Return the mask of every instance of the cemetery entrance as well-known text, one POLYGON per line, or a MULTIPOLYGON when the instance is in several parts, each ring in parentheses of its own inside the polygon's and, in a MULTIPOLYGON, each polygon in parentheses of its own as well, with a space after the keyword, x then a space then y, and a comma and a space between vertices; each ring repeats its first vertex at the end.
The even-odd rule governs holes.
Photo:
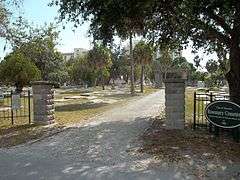
MULTIPOLYGON (((237 141, 239 141, 240 137, 240 130, 239 126, 238 126, 231 128, 222 127, 210 122, 206 117, 206 112, 205 110, 208 105, 215 103, 221 103, 227 104, 231 103, 229 95, 225 93, 196 93, 195 91, 194 95, 193 110, 193 119, 192 126, 193 124, 193 129, 199 129, 206 128, 210 131, 209 132, 213 133, 217 136, 221 135, 219 134, 233 136, 233 138, 237 141)), ((237 110, 236 112, 233 113, 237 113, 237 110)), ((230 107, 225 107, 228 108, 230 107)), ((238 120, 239 122, 239 117, 238 120)))
POLYGON ((16 125, 30 124, 32 115, 31 114, 32 110, 31 99, 31 95, 30 90, 24 90, 20 93, 16 93, 13 91, 1 91, 0 89, 0 124, 4 126, 5 125, 13 124, 11 125, 18 124, 16 125))

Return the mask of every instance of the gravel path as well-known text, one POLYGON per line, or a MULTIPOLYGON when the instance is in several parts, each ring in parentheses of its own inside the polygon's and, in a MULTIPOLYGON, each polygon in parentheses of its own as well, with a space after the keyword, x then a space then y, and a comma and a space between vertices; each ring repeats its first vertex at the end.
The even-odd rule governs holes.
POLYGON ((179 179, 184 176, 172 168, 160 168, 154 167, 154 160, 147 155, 138 154, 132 151, 138 144, 137 140, 138 134, 143 132, 148 125, 149 118, 158 115, 160 111, 164 106, 164 91, 161 90, 157 92, 130 102, 122 107, 116 107, 93 119, 89 123, 72 128, 65 131, 54 136, 32 144, 27 144, 8 149, 0 149, 0 180, 10 180, 14 179, 19 180, 36 180, 40 179, 53 180, 61 180, 74 179, 87 180, 130 179, 148 180, 155 179, 179 179))

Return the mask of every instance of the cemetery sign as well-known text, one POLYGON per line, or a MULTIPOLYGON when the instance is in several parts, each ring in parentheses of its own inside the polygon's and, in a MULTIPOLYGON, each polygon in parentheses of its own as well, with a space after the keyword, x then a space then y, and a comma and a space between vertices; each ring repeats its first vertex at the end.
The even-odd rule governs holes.
POLYGON ((205 111, 205 115, 209 122, 219 127, 226 128, 235 128, 240 126, 240 106, 235 103, 228 101, 214 101, 206 106, 205 111))
POLYGON ((17 110, 21 108, 21 99, 20 94, 13 94, 12 97, 12 108, 13 110, 17 110))

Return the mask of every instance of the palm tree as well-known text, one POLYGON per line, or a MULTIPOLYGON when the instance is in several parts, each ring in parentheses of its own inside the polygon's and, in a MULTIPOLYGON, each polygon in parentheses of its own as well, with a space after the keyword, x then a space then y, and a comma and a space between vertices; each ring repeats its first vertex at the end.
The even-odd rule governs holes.
POLYGON ((152 60, 152 56, 153 52, 151 46, 143 41, 140 41, 134 48, 133 54, 134 58, 134 59, 136 63, 141 65, 141 77, 140 79, 141 89, 142 94, 144 90, 143 84, 144 80, 144 73, 145 65, 150 64, 152 60))

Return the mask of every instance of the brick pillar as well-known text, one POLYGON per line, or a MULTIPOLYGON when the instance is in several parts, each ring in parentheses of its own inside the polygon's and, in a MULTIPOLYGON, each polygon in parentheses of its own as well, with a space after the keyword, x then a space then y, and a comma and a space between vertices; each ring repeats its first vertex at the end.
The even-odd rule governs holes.
POLYGON ((34 117, 33 119, 34 123, 41 124, 50 124, 54 123, 55 119, 54 113, 55 115, 54 100, 54 95, 53 84, 46 81, 38 81, 32 83, 33 95, 33 105, 34 117))
POLYGON ((185 80, 183 79, 167 79, 164 81, 165 85, 165 103, 166 123, 166 127, 170 129, 183 129, 185 124, 185 80))

